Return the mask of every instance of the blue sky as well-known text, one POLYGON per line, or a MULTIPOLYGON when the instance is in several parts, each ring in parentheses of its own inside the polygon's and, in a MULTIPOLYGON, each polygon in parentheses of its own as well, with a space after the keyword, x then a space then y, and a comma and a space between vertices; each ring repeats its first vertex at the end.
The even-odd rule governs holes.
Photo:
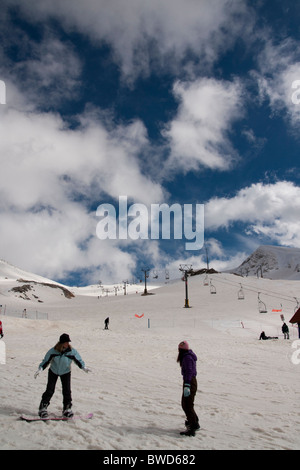
POLYGON ((0 157, 1 161, 0 204, 1 223, 0 257, 20 267, 68 284, 83 284, 129 280, 140 277, 141 268, 148 267, 158 272, 164 281, 166 269, 172 278, 179 275, 179 264, 192 264, 195 269, 206 266, 205 250, 186 251, 185 240, 99 239, 96 234, 98 205, 109 203, 118 208, 119 196, 128 196, 128 204, 142 204, 150 210, 151 204, 205 204, 205 243, 212 266, 219 270, 236 267, 261 244, 300 247, 300 171, 299 167, 300 121, 300 86, 297 94, 300 66, 299 9, 295 1, 197 0, 50 0, 36 1, 3 0, 0 15, 0 78, 6 85, 6 103, 0 105, 0 157))

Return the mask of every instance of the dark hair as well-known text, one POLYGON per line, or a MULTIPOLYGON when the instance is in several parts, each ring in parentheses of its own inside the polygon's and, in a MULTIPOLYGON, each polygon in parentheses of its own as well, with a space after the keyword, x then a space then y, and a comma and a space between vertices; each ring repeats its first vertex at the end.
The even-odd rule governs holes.
POLYGON ((177 361, 180 365, 181 367, 182 363, 183 358, 188 351, 183 349, 179 349, 178 352, 177 361))

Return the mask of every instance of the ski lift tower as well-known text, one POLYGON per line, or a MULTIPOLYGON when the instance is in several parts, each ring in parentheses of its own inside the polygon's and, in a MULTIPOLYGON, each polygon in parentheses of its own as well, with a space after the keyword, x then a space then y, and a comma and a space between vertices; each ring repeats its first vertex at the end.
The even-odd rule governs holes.
POLYGON ((128 286, 128 280, 124 280, 126 281, 123 281, 123 285, 124 295, 126 295, 127 294, 126 289, 127 284, 128 286))
POLYGON ((150 268, 142 268, 142 270, 140 271, 144 272, 144 283, 145 281, 144 294, 142 295, 146 295, 148 294, 147 287, 147 279, 149 276, 149 274, 148 274, 150 270, 148 269, 150 268))
POLYGON ((208 272, 209 268, 209 261, 208 252, 206 244, 205 243, 204 249, 205 247, 206 256, 207 270, 208 272))
POLYGON ((192 271, 192 265, 180 265, 179 270, 184 273, 183 279, 185 282, 185 303, 184 307, 187 308, 189 308, 188 289, 188 276, 191 275, 192 271))

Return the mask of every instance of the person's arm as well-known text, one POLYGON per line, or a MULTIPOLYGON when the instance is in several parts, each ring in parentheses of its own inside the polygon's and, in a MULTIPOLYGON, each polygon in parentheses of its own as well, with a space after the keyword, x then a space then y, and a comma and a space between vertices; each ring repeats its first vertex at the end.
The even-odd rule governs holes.
POLYGON ((85 364, 85 363, 81 357, 79 353, 76 349, 72 349, 70 353, 68 353, 68 357, 72 359, 76 364, 79 368, 84 370, 86 369, 85 364))
POLYGON ((44 370, 49 364, 51 362, 52 358, 58 355, 59 354, 55 352, 54 348, 51 348, 46 354, 42 362, 40 363, 39 368, 40 369, 44 370))
POLYGON ((191 381, 193 374, 193 359, 188 355, 183 358, 182 367, 183 365, 183 380, 184 384, 183 391, 184 397, 189 397, 190 395, 190 387, 191 381))
POLYGON ((53 357, 57 355, 54 350, 54 348, 51 348, 46 354, 43 360, 40 364, 37 371, 35 372, 34 377, 36 379, 41 371, 42 371, 48 366, 51 361, 53 357))

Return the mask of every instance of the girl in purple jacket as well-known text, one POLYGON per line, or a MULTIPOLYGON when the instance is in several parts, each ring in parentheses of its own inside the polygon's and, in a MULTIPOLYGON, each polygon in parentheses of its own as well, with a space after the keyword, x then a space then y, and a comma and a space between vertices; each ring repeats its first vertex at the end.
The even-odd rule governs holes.
POLYGON ((177 361, 180 365, 183 378, 183 390, 181 404, 187 419, 185 423, 188 430, 180 433, 182 435, 191 436, 195 436, 195 431, 200 429, 199 420, 194 408, 194 401, 197 390, 197 382, 196 378, 197 374, 196 364, 197 358, 196 354, 190 349, 188 344, 186 341, 182 341, 178 346, 178 356, 177 361))

